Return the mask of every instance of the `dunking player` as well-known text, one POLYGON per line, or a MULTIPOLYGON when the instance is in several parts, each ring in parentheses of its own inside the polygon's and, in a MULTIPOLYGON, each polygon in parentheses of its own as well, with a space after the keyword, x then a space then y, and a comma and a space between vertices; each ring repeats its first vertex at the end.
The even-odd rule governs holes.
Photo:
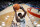
POLYGON ((19 12, 17 17, 17 13, 15 9, 14 7, 15 14, 16 20, 16 21, 20 23, 21 26, 19 27, 25 27, 25 18, 26 12, 23 7, 20 6, 20 10, 21 9, 24 11, 24 15, 23 15, 20 13, 19 12), (19 15, 20 19, 18 17, 19 15))

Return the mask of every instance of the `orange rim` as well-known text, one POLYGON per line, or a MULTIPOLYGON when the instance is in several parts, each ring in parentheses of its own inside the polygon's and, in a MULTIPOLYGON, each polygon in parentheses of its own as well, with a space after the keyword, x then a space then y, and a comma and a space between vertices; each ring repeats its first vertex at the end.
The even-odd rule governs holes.
MULTIPOLYGON (((32 15, 36 17, 40 18, 40 15, 37 14, 32 12, 31 11, 32 8, 28 8, 27 11, 32 15), (29 10, 28 11, 28 9, 29 9, 29 10)), ((40 9, 40 8, 36 8, 36 9, 40 9)))

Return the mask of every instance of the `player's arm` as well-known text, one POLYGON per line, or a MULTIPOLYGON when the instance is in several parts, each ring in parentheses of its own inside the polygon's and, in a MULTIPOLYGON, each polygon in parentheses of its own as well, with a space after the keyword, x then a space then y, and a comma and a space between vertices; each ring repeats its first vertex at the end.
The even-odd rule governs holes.
POLYGON ((24 11, 24 16, 23 14, 22 18, 25 17, 26 13, 26 12, 23 7, 19 7, 24 11))
POLYGON ((20 22, 20 18, 19 20, 18 17, 15 9, 14 8, 16 20, 18 22, 20 22))

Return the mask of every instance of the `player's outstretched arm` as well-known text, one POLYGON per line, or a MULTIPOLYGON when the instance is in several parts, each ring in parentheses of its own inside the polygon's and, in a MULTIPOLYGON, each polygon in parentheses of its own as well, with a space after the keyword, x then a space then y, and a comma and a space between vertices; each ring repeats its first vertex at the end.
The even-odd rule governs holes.
POLYGON ((26 12, 23 7, 20 7, 20 10, 21 8, 24 12, 24 16, 23 14, 22 18, 25 17, 26 13, 26 12))
POLYGON ((20 22, 20 18, 19 20, 15 9, 16 8, 14 8, 16 20, 18 22, 20 22))

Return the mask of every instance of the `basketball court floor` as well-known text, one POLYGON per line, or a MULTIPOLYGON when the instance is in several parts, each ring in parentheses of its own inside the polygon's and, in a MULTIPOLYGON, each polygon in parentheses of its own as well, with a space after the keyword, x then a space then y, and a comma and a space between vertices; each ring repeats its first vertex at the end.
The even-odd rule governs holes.
MULTIPOLYGON (((9 12, 12 13, 12 17, 14 15, 13 7, 12 6, 10 6, 6 8, 3 11, 0 12, 0 17, 1 17, 1 15, 3 15, 6 14, 5 16, 7 15, 7 13, 9 13, 9 12), (13 13, 12 12, 13 12, 13 13)), ((25 19, 26 19, 26 27, 29 26, 29 27, 34 27, 28 16, 27 16, 27 14, 26 14, 25 19)), ((25 4, 19 4, 22 5, 25 10, 27 11, 27 8, 30 8, 31 7, 25 4)), ((18 13, 22 13, 23 14, 23 11, 20 9, 17 11, 17 15, 18 13)), ((15 18, 12 18, 13 21, 14 21, 15 23, 18 23, 16 22, 15 18)), ((9 16, 10 16, 10 13, 9 16)), ((11 18, 10 21, 11 21, 11 18)), ((2 20, 3 21, 3 20, 2 20)), ((4 21, 5 22, 5 21, 4 21)))

